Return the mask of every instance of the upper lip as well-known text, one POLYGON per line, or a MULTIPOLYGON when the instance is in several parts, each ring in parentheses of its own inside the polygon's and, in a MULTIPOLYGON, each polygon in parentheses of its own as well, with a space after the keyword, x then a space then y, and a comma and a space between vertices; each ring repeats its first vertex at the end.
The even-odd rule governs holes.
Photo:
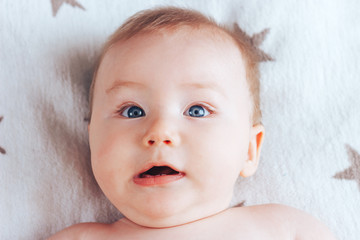
POLYGON ((182 173, 182 171, 181 171, 177 168, 171 164, 164 162, 153 162, 146 164, 135 176, 135 177, 139 177, 140 175, 141 174, 145 172, 154 167, 168 167, 180 173, 182 173))

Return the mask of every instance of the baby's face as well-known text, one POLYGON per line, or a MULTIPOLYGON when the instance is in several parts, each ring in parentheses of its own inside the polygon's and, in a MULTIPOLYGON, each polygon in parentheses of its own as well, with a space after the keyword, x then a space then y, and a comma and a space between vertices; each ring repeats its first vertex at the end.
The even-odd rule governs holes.
POLYGON ((160 33, 139 35, 127 41, 116 43, 108 52, 104 58, 99 69, 95 89, 92 115, 89 132, 92 166, 95 177, 106 196, 128 219, 140 225, 152 227, 164 227, 182 224, 209 216, 227 208, 232 196, 234 183, 239 175, 247 166, 252 127, 250 121, 251 107, 249 94, 245 79, 245 69, 241 54, 233 43, 227 39, 214 39, 213 35, 207 31, 178 30, 174 33, 160 33))

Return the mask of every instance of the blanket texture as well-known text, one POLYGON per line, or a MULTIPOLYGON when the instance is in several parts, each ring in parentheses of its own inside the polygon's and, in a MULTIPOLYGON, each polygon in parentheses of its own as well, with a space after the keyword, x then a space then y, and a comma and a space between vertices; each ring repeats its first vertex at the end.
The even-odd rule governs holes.
POLYGON ((88 92, 94 62, 102 43, 126 18, 138 11, 150 7, 168 5, 194 8, 225 24, 237 23, 251 36, 269 28, 268 34, 259 47, 276 60, 261 64, 261 103, 266 134, 259 170, 252 178, 238 179, 232 205, 242 203, 246 206, 267 203, 283 203, 303 210, 323 221, 341 240, 356 240, 360 238, 360 136, 360 60, 360 1, 354 0, 343 1, 335 0, 304 1, 286 0, 261 1, 227 0, 198 1, 162 0, 144 1, 136 0, 106 1, 86 0, 16 0, 1 0, 0 5, 0 234, 0 239, 42 239, 72 224, 88 221, 111 222, 122 216, 106 199, 92 176, 87 136, 88 92))

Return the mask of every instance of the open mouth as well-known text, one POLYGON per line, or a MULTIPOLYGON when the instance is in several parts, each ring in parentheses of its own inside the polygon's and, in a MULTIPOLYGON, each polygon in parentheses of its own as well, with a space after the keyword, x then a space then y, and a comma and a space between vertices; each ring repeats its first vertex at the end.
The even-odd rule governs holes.
POLYGON ((185 176, 185 174, 174 169, 168 166, 154 166, 149 169, 135 176, 134 181, 135 183, 140 185, 145 186, 159 185, 169 183, 177 180, 185 176))
POLYGON ((157 176, 174 175, 179 174, 179 172, 167 166, 155 166, 144 172, 139 175, 140 178, 145 178, 157 176))

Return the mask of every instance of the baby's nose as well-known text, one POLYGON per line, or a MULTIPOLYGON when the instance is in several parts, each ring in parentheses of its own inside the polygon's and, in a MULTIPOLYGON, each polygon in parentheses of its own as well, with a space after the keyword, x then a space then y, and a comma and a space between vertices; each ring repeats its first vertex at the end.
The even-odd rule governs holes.
POLYGON ((176 128, 175 124, 168 121, 163 121, 159 120, 154 122, 153 123, 145 134, 143 139, 143 143, 146 147, 155 146, 165 145, 168 146, 178 146, 180 142, 180 137, 177 129, 176 128))
POLYGON ((149 134, 149 135, 145 137, 143 142, 146 147, 155 146, 165 145, 170 146, 176 146, 178 145, 180 141, 178 136, 176 135, 178 134, 169 134, 163 135, 163 137, 160 135, 153 134, 149 134))
MULTIPOLYGON (((148 140, 147 145, 148 143, 148 147, 149 146, 153 145, 160 142, 158 141, 152 140, 148 140)), ((172 141, 170 140, 163 140, 162 142, 167 145, 171 145, 172 143, 172 141)))

